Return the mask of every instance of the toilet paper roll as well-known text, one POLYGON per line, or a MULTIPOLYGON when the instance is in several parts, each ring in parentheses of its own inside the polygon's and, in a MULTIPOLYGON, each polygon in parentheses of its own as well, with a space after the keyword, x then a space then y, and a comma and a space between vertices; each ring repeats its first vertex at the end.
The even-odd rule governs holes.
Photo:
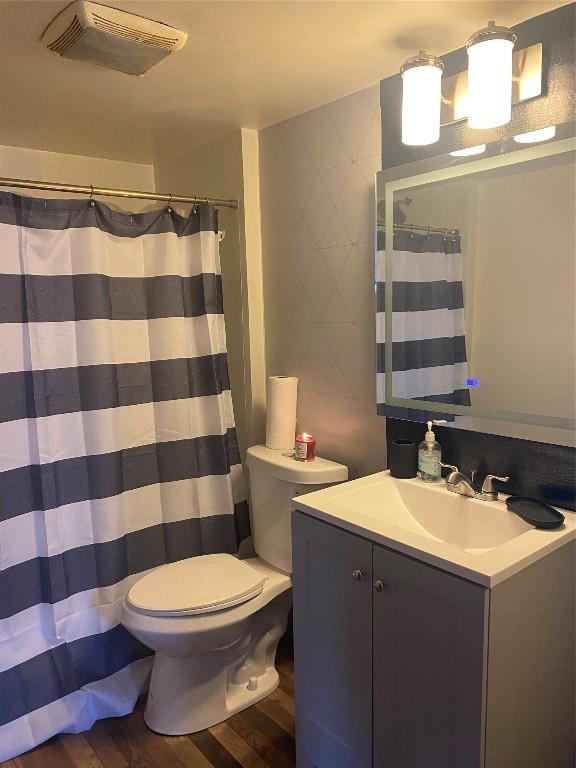
POLYGON ((294 449, 295 437, 298 377, 270 376, 267 383, 267 413, 266 436, 266 446, 271 449, 282 450, 294 449))

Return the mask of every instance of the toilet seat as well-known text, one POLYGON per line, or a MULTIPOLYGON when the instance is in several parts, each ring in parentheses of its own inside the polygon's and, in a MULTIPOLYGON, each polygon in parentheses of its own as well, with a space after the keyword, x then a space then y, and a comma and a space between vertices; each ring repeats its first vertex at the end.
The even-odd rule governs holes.
POLYGON ((137 581, 130 590, 127 596, 128 605, 145 614, 155 616, 178 616, 211 613, 244 603, 261 594, 266 579, 263 574, 246 563, 229 554, 215 554, 189 558, 157 568, 137 581))

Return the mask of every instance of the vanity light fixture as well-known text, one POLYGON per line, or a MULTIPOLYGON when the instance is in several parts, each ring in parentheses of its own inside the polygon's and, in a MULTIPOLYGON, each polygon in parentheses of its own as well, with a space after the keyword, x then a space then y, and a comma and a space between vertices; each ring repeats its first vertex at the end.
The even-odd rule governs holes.
POLYGON ((540 129, 513 136, 515 142, 525 144, 546 141, 554 137, 556 133, 556 126, 551 126, 540 129))
POLYGON ((506 27, 496 26, 494 21, 490 21, 487 27, 475 32, 466 43, 468 58, 468 127, 476 129, 487 129, 507 124, 511 118, 512 88, 513 79, 512 62, 513 49, 517 38, 513 31, 506 27))
POLYGON ((401 68, 403 84, 402 111, 402 143, 413 146, 423 146, 438 142, 440 134, 441 81, 444 65, 438 57, 421 50, 418 55, 407 60, 401 68))
POLYGON ((463 157, 477 155, 482 153, 486 151, 486 144, 481 144, 475 146, 462 149, 448 153, 452 156, 457 157, 463 157))

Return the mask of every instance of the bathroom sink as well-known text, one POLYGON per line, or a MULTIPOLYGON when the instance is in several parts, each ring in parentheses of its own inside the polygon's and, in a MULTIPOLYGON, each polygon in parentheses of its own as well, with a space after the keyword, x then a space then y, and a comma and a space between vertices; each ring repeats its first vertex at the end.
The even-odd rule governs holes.
POLYGON ((488 502, 466 497, 447 491, 443 482, 427 484, 417 479, 404 480, 394 479, 387 471, 297 497, 293 503, 296 508, 397 550, 488 586, 492 586, 576 537, 575 514, 564 511, 566 520, 563 527, 555 530, 537 530, 507 509, 503 501, 488 502))
POLYGON ((343 509, 367 515, 415 533, 450 544, 472 553, 481 554, 529 531, 533 528, 516 515, 509 512, 503 503, 489 503, 464 497, 454 493, 448 493, 441 484, 428 486, 421 482, 396 481, 381 484, 372 484, 340 494, 336 503, 343 509))

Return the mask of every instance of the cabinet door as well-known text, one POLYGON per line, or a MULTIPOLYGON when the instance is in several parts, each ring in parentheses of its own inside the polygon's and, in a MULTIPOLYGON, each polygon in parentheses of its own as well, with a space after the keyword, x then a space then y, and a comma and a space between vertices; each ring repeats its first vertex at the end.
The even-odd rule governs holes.
POLYGON ((372 545, 367 541, 295 511, 293 518, 293 579, 297 766, 303 768, 372 768, 372 596, 371 573, 372 545))
POLYGON ((480 586, 379 546, 374 546, 373 566, 374 580, 382 581, 382 590, 373 592, 374 736, 374 768, 480 768, 483 764, 485 646, 484 641, 487 618, 487 591, 480 586))

